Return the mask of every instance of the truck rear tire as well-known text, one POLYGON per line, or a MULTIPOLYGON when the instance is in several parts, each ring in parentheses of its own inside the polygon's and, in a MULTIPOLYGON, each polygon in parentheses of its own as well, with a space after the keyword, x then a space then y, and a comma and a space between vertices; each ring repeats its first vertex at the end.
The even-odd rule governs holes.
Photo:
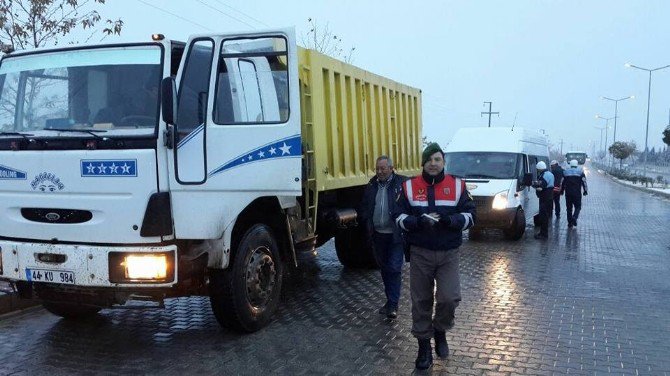
POLYGON ((503 231, 505 238, 516 241, 522 238, 525 231, 526 223, 524 210, 520 209, 516 213, 515 218, 511 226, 503 231))
POLYGON ((369 244, 365 230, 360 226, 338 231, 335 237, 335 245, 337 256, 343 266, 351 268, 358 268, 373 269, 378 267, 372 248, 369 244))
POLYGON ((238 246, 231 264, 226 270, 211 270, 209 283, 210 301, 213 312, 217 320, 222 326, 243 332, 254 332, 268 324, 277 308, 280 299, 283 277, 283 264, 281 260, 277 243, 270 228, 263 224, 254 224, 243 236, 238 246))
POLYGON ((68 319, 80 319, 89 317, 97 314, 102 309, 99 307, 74 303, 62 302, 45 301, 41 303, 46 310, 55 315, 68 319))

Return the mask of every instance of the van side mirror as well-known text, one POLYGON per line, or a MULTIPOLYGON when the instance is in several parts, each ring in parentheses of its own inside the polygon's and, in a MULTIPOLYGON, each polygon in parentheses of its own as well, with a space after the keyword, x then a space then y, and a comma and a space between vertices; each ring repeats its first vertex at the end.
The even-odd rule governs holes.
POLYGON ((177 106, 176 99, 177 101, 176 84, 174 78, 170 77, 165 77, 161 82, 161 101, 162 115, 163 119, 167 124, 171 125, 175 125, 177 106))
POLYGON ((532 184, 533 178, 533 174, 531 173, 525 173, 521 182, 521 185, 526 186, 531 186, 532 184))

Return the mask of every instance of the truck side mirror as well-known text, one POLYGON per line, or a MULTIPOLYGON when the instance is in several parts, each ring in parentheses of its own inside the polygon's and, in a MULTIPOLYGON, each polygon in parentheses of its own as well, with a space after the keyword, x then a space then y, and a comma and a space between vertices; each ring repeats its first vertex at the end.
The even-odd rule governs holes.
POLYGON ((167 124, 171 125, 175 125, 177 106, 177 100, 176 85, 175 80, 171 77, 165 77, 161 82, 161 101, 162 115, 163 119, 167 124))
POLYGON ((526 186, 530 186, 532 185, 533 175, 532 173, 525 173, 522 180, 521 185, 526 186))

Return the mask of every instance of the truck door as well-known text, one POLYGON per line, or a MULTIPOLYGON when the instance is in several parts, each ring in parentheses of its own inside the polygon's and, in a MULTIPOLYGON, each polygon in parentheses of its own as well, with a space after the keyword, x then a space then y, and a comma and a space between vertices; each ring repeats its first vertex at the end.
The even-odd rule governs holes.
POLYGON ((293 29, 266 32, 225 35, 220 34, 194 37, 189 40, 178 78, 177 114, 175 128, 176 142, 171 152, 171 188, 176 237, 181 238, 210 239, 220 237, 223 230, 249 202, 260 196, 299 196, 301 192, 301 147, 297 47, 293 29))

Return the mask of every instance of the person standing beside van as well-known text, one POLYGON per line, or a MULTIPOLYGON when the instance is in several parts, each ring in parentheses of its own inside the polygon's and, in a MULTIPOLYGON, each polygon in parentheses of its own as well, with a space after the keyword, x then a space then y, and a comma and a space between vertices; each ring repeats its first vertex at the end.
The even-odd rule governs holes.
POLYGON ((560 199, 562 192, 563 168, 559 164, 557 160, 552 160, 550 168, 552 173, 554 176, 554 182, 553 197, 554 209, 555 215, 557 220, 560 219, 560 210, 561 212, 560 203, 560 199))
POLYGON ((564 171, 564 178, 561 192, 565 194, 567 219, 569 228, 577 226, 577 222, 581 209, 582 189, 584 196, 588 195, 588 191, 585 174, 578 164, 577 160, 574 159, 570 161, 570 167, 564 171))
POLYGON ((547 168, 545 161, 539 161, 536 165, 538 176, 538 180, 531 185, 536 189, 536 194, 539 199, 539 214, 540 232, 533 237, 536 239, 548 239, 548 224, 551 217, 553 200, 554 176, 547 168))

